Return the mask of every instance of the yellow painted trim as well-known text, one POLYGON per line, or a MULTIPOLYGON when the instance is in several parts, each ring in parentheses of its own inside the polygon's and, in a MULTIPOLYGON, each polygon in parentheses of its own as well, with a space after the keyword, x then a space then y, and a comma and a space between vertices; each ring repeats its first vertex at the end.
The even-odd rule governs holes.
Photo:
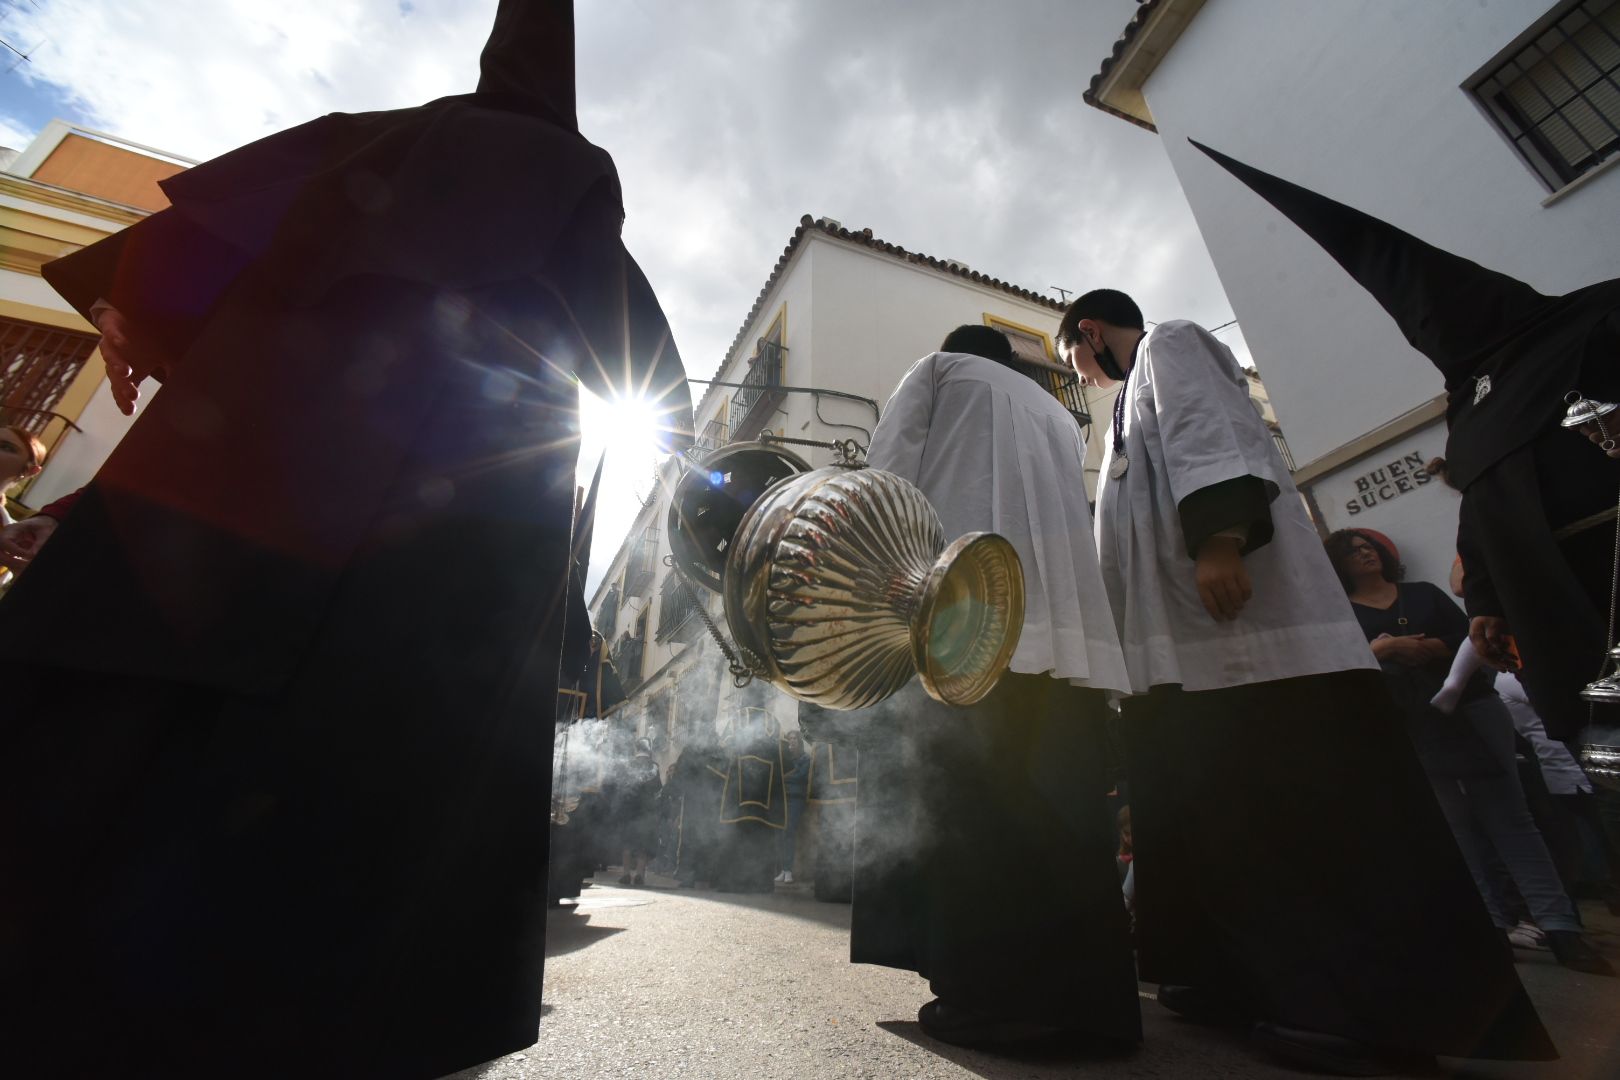
POLYGON ((0 316, 27 322, 99 336, 98 329, 75 311, 66 311, 42 307, 0 297, 0 316))
MULTIPOLYGON (((858 775, 845 778, 837 778, 834 757, 834 744, 826 743, 828 761, 827 772, 831 778, 825 782, 827 786, 854 784, 858 783, 858 775)), ((818 805, 832 805, 856 801, 854 795, 848 795, 838 798, 823 798, 807 797, 807 803, 818 805)), ((817 791, 815 775, 820 755, 812 753, 810 773, 807 779, 807 792, 817 791)))
POLYGON ((0 174, 0 193, 14 196, 21 199, 97 217, 101 217, 125 226, 134 224, 151 215, 148 211, 78 193, 39 181, 0 174))
MULTIPOLYGON (((761 336, 761 339, 768 341, 776 334, 778 345, 786 352, 787 330, 787 304, 784 300, 776 315, 761 336)), ((783 355, 780 375, 786 384, 786 357, 783 355)))
POLYGON ((746 806, 758 806, 768 811, 772 808, 774 801, 774 785, 776 769, 769 760, 753 755, 739 755, 738 759, 739 793, 739 807, 746 806), (746 800, 742 798, 740 787, 740 781, 742 773, 742 763, 748 760, 756 761, 765 765, 770 772, 767 788, 767 799, 763 803, 756 800, 746 800))
POLYGON ((985 325, 998 329, 1003 328, 1013 330, 1032 337, 1037 337, 1042 341, 1046 358, 1055 364, 1057 360, 1052 336, 1044 331, 1017 323, 1013 321, 986 311, 983 315, 985 325))

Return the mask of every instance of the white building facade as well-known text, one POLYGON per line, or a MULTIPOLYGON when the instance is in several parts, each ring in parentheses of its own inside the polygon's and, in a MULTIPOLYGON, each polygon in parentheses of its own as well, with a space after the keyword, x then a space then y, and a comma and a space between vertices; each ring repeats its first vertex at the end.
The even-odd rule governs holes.
POLYGON ((1297 481, 1325 529, 1365 525, 1394 539, 1412 576, 1445 585, 1453 557, 1458 496, 1420 467, 1445 445, 1443 381, 1377 304, 1310 238, 1188 142, 1190 138, 1374 216, 1441 247, 1555 295, 1620 274, 1620 3, 1615 0, 1483 0, 1465 4, 1347 0, 1301 6, 1285 0, 1151 0, 1143 4, 1084 95, 1090 104, 1158 133, 1188 199, 1293 453, 1297 481))
MULTIPOLYGON (((882 407, 912 362, 936 350, 947 333, 960 324, 991 324, 1008 331, 1018 349, 1055 361, 1054 336, 1065 305, 951 262, 909 252, 829 220, 806 217, 796 230, 710 384, 694 381, 699 451, 769 435, 827 443, 848 438, 866 446, 882 407)), ((669 492, 678 470, 672 459, 589 602, 593 623, 609 643, 619 674, 633 693, 620 715, 652 740, 661 762, 672 761, 688 723, 715 720, 736 698, 716 651, 682 586, 667 565, 669 492)), ((772 689, 764 699, 786 731, 797 726, 797 703, 772 689)), ((818 467, 834 461, 831 448, 790 444, 785 447, 818 467)), ((1054 389, 1082 422, 1086 407, 1073 384, 1054 389)), ((709 597, 705 608, 723 629, 718 598, 709 597)), ((1094 472, 1075 479, 1094 491, 1094 472)))

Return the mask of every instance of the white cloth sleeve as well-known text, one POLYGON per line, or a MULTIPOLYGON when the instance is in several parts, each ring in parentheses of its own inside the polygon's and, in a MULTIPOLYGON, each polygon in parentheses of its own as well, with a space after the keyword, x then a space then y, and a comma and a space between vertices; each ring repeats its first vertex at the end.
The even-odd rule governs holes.
POLYGON ((1149 358, 1152 395, 1172 499, 1178 505, 1191 494, 1218 483, 1252 475, 1266 483, 1268 499, 1275 499, 1280 489, 1270 457, 1271 435, 1251 402, 1235 360, 1224 346, 1203 328, 1191 322, 1179 321, 1160 325, 1151 335, 1149 358))
POLYGON ((916 362, 903 377, 884 408, 867 453, 867 465, 899 475, 914 484, 919 484, 934 409, 936 358, 941 354, 935 353, 916 362))

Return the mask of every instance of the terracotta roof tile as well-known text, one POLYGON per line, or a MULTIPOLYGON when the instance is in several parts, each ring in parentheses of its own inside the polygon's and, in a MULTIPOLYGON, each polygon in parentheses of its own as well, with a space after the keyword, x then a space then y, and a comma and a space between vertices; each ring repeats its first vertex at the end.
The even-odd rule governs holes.
POLYGON ((1098 89, 1114 66, 1120 59, 1131 42, 1160 4, 1160 0, 1139 0, 1139 5, 1120 37, 1116 41, 1109 56, 1105 58, 1099 71, 1092 78, 1088 88, 1082 95, 1084 102, 1104 112, 1151 131, 1157 131, 1155 126, 1102 102, 1097 96, 1098 89))
MULTIPOLYGON (((820 232, 838 239, 855 243, 913 264, 925 266, 997 289, 1060 313, 1067 309, 1065 304, 1040 293, 1020 287, 974 270, 958 262, 907 250, 876 237, 870 227, 852 231, 832 220, 805 214, 789 240, 733 339, 720 368, 720 373, 743 342, 748 330, 762 309, 769 294, 806 235, 812 232, 820 232)), ((718 389, 711 385, 696 405, 700 409, 718 389)))

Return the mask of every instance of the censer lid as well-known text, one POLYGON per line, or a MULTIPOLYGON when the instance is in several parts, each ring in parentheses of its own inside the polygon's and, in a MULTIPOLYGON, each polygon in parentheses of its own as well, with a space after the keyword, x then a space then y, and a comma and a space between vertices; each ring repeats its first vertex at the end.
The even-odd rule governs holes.
POLYGON ((1570 402, 1561 423, 1563 428, 1572 428, 1579 427, 1605 416, 1614 411, 1618 406, 1614 403, 1598 402, 1581 396, 1576 392, 1572 392, 1565 400, 1570 402))
POLYGON ((674 564, 688 579, 720 593, 727 558, 735 533, 745 514, 769 488, 791 476, 809 471, 810 465, 794 453, 777 446, 748 441, 719 448, 690 468, 675 485, 667 521, 674 564))

